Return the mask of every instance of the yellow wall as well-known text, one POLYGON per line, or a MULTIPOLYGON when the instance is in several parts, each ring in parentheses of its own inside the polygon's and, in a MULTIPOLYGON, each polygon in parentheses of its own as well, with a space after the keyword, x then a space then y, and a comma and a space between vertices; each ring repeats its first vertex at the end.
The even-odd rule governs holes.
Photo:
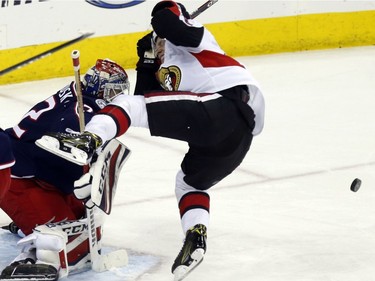
POLYGON ((235 56, 254 55, 320 49, 369 45, 375 44, 375 11, 365 11, 361 12, 313 14, 277 18, 253 20, 220 24, 206 26, 215 34, 216 38, 228 53, 235 56))
MULTIPOLYGON (((363 11, 360 12, 313 14, 274 18, 241 21, 206 25, 209 30, 213 33, 221 46, 231 56, 243 56, 307 50, 357 46, 375 44, 375 11, 363 11)), ((33 80, 45 79, 54 77, 73 76, 73 69, 70 54, 73 49, 78 49, 81 53, 81 72, 83 72, 93 64, 97 58, 109 58, 116 61, 125 68, 133 68, 137 60, 136 51, 136 42, 145 32, 102 37, 89 38, 70 46, 42 59, 0 77, 0 84, 12 83, 33 80)), ((63 43, 59 42, 52 44, 45 44, 0 51, 0 70, 4 69, 63 43)))

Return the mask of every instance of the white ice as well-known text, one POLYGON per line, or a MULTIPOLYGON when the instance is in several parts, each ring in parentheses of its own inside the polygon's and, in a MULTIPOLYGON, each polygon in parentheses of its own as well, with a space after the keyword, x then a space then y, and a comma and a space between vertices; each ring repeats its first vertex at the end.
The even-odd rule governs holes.
MULTIPOLYGON (((239 168, 211 190, 211 222, 208 233, 208 250, 204 261, 186 280, 235 281, 373 281, 375 276, 375 46, 291 53, 237 58, 245 64, 262 85, 266 100, 266 120, 264 132, 254 139, 250 152, 239 168), (348 188, 354 178, 362 179, 362 186, 356 194, 348 188)), ((128 268, 102 274, 88 273, 79 278, 71 275, 67 280, 173 280, 170 267, 182 244, 183 235, 181 230, 177 205, 174 196, 174 178, 187 147, 186 143, 150 136, 147 130, 131 128, 121 139, 132 151, 132 155, 123 168, 113 210, 105 225, 104 241, 105 247, 120 247, 128 250, 131 260, 128 268)), ((33 104, 51 95, 74 78, 73 77, 0 86, 0 125, 4 128, 16 124, 33 104)), ((5 266, 17 253, 13 235, 0 235, 1 244, 11 244, 7 249, 10 253, 1 255, 0 265, 5 266)), ((0 224, 6 224, 11 220, 0 210, 0 224)), ((134 71, 128 71, 134 86, 134 71)))

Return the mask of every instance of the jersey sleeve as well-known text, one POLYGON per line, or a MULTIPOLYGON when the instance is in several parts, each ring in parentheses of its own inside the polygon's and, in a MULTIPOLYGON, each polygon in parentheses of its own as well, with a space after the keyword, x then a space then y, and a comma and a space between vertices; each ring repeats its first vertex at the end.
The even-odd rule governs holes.
MULTIPOLYGON (((14 155, 17 161, 12 168, 12 174, 19 177, 35 177, 45 181, 55 186, 67 194, 73 190, 73 182, 82 175, 82 167, 71 163, 48 152, 35 145, 35 141, 40 138, 45 134, 49 132, 79 131, 79 119, 76 93, 74 87, 74 81, 72 83, 63 88, 56 93, 45 100, 37 104, 27 112, 16 126, 5 130, 10 137, 14 155)), ((88 122, 95 113, 105 106, 105 102, 92 96, 86 97, 84 96, 85 122, 88 122)))
POLYGON ((151 24, 154 30, 159 37, 164 38, 172 43, 177 46, 190 47, 198 47, 202 40, 204 32, 204 27, 202 26, 193 25, 190 20, 183 17, 178 11, 171 9, 162 9, 155 14, 151 20, 151 24))
POLYGON ((136 82, 135 90, 134 91, 134 95, 144 95, 145 91, 158 90, 162 90, 162 88, 159 83, 159 82, 156 77, 155 73, 151 73, 146 71, 137 71, 136 82))

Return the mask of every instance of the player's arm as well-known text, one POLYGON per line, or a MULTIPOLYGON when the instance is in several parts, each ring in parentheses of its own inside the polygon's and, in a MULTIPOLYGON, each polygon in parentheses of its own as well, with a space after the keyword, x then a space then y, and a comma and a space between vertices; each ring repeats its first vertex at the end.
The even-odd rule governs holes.
POLYGON ((176 46, 193 47, 198 47, 200 44, 203 37, 204 31, 204 27, 202 26, 198 27, 190 25, 188 21, 189 16, 184 7, 173 2, 168 3, 173 3, 172 6, 166 7, 161 7, 160 11, 156 6, 152 14, 151 24, 154 30, 159 37, 164 38, 171 42, 176 46), (179 19, 182 14, 184 16, 184 20, 179 19))
POLYGON ((137 76, 135 88, 134 93, 136 95, 143 95, 144 91, 155 90, 160 90, 162 89, 159 83, 156 78, 155 73, 158 69, 160 65, 159 60, 155 57, 152 46, 152 32, 139 39, 137 43, 137 52, 139 59, 136 66, 137 76))

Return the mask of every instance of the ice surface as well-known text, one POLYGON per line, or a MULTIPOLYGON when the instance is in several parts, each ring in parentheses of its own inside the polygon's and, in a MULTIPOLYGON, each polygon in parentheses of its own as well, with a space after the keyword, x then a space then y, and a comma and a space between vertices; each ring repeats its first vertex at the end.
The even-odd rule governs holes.
MULTIPOLYGON (((211 190, 211 224, 208 231, 208 249, 204 262, 185 280, 246 281, 374 281, 375 271, 375 46, 292 53, 240 58, 262 85, 266 101, 266 119, 264 132, 254 139, 251 150, 239 169, 211 190), (350 184, 355 177, 362 179, 361 189, 356 193, 350 192, 350 184)), ((170 267, 182 244, 183 235, 180 227, 178 210, 174 195, 174 178, 187 147, 186 143, 148 136, 147 130, 132 128, 121 139, 133 152, 123 168, 112 213, 106 220, 104 237, 104 246, 125 248, 129 251, 130 263, 128 268, 101 274, 88 272, 80 277, 69 276, 67 280, 131 280, 148 281, 173 280, 170 267)), ((0 125, 6 127, 16 124, 33 104, 51 95, 70 81, 73 77, 10 85, 0 87, 0 125)), ((14 249, 16 240, 9 234, 1 234, 0 266, 6 265, 17 253, 14 249)), ((7 224, 10 219, 0 211, 0 223, 7 224)), ((134 88, 134 71, 128 70, 134 88)))

